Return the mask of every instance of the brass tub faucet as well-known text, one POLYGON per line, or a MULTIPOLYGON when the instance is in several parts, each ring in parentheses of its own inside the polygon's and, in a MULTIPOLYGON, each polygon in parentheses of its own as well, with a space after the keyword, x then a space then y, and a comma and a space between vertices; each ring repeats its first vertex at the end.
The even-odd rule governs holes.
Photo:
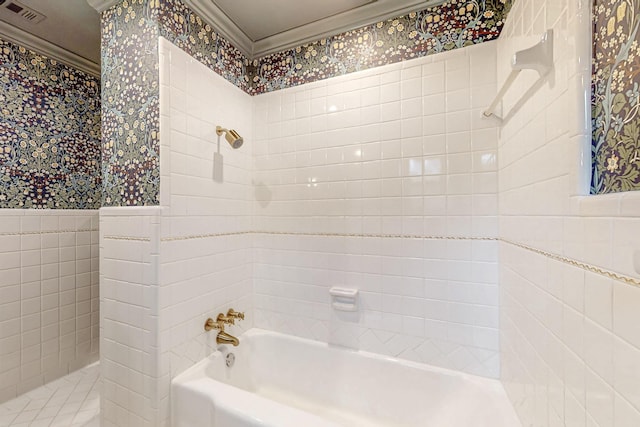
POLYGON ((216 342, 219 344, 231 344, 234 346, 239 346, 239 339, 225 332, 224 327, 225 324, 229 324, 234 325, 236 319, 243 320, 245 316, 243 312, 235 312, 232 308, 228 310, 227 314, 219 313, 215 321, 211 318, 208 318, 204 326, 205 331, 210 331, 215 328, 219 331, 216 337, 216 342))

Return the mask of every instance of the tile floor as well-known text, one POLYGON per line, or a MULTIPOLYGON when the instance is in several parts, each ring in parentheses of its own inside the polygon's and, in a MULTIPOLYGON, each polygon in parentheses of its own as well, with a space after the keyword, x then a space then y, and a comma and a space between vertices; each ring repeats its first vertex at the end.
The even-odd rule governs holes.
POLYGON ((95 363, 4 403, 0 404, 0 427, 99 427, 100 395, 99 364, 95 363))

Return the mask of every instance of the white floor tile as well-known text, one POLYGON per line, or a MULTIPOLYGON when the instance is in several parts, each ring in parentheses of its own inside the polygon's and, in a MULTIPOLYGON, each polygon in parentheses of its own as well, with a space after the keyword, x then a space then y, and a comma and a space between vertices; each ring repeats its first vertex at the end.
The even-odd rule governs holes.
POLYGON ((45 385, 7 402, 0 404, 0 427, 100 427, 99 413, 100 409, 100 392, 99 365, 96 363, 45 385))

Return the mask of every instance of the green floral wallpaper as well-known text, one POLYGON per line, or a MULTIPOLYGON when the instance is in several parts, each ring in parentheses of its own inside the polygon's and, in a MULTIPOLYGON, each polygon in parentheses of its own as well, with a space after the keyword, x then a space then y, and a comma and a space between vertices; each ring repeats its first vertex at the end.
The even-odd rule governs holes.
POLYGON ((253 95, 281 89, 379 66, 459 48, 496 39, 500 33, 511 5, 511 0, 451 0, 443 4, 346 32, 292 49, 276 53, 251 61, 219 34, 197 14, 179 0, 161 0, 159 16, 159 30, 161 35, 243 90, 253 95))
POLYGON ((159 0, 126 0, 102 13, 102 122, 102 177, 103 183, 102 206, 159 205, 159 87, 158 22, 159 0))
POLYGON ((100 204, 100 81, 96 78, 17 45, 0 39, 0 208, 97 209, 100 204))
POLYGON ((445 3, 330 37, 254 60, 249 69, 252 94, 259 94, 380 66, 430 55, 496 39, 500 34, 512 2, 508 0, 451 0, 445 3))
POLYGON ((238 49, 220 35, 196 13, 179 0, 162 0, 162 4, 159 19, 160 34, 168 40, 217 73, 247 93, 251 91, 247 68, 250 61, 238 49))
POLYGON ((594 0, 594 40, 592 117, 593 137, 592 149, 593 153, 593 166, 592 193, 599 194, 635 190, 640 190, 640 50, 639 46, 640 8, 640 0, 594 0))

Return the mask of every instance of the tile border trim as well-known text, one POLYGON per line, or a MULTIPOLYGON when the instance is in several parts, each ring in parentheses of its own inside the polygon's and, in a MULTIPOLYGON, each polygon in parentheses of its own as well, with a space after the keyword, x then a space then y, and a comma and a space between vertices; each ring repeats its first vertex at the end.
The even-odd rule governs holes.
POLYGON ((520 243, 515 242, 505 239, 500 239, 500 241, 511 245, 546 257, 590 272, 604 276, 608 278, 622 282, 628 285, 640 288, 640 279, 614 272, 610 270, 589 264, 567 257, 542 250, 520 243))
MULTIPOLYGON (((331 237, 342 238, 346 237, 369 238, 398 239, 450 240, 455 241, 493 241, 502 242, 575 267, 619 281, 628 285, 640 288, 640 279, 629 276, 573 259, 509 240, 493 237, 447 236, 412 235, 392 234, 341 233, 318 233, 250 231, 242 231, 238 232, 215 233, 196 235, 162 237, 160 242, 172 242, 234 236, 249 235, 320 237, 331 237)), ((104 239, 111 240, 151 242, 151 238, 139 237, 115 236, 105 236, 104 239)))
POLYGON ((159 240, 162 242, 168 242, 188 240, 194 240, 198 239, 211 238, 231 236, 235 236, 253 234, 257 234, 257 232, 251 231, 243 231, 239 232, 215 233, 204 234, 200 235, 196 235, 176 236, 164 237, 159 240))
POLYGON ((0 232, 0 237, 9 236, 21 236, 34 235, 51 234, 68 233, 83 232, 87 232, 100 231, 95 228, 88 229, 82 228, 84 229, 73 229, 51 230, 38 231, 20 232, 0 232))
POLYGON ((498 238, 488 237, 439 236, 417 235, 387 234, 346 233, 315 233, 293 232, 261 231, 244 231, 242 232, 216 233, 197 235, 175 236, 160 238, 161 242, 167 242, 208 238, 253 234, 270 235, 304 236, 313 237, 348 237, 371 238, 415 239, 442 240, 461 240, 484 241, 495 241, 499 240, 498 238))
POLYGON ((106 240, 127 241, 147 242, 151 242, 151 238, 143 237, 139 237, 119 236, 104 236, 103 239, 106 240))

